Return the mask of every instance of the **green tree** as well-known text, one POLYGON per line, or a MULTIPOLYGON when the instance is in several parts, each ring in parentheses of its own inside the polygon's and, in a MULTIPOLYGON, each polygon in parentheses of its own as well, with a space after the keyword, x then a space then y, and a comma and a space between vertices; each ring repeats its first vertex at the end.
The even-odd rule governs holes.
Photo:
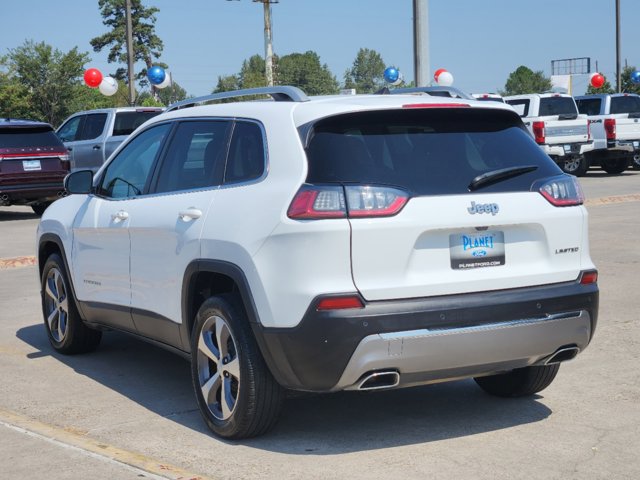
POLYGON ((71 112, 70 105, 76 91, 76 86, 80 85, 85 63, 89 60, 88 53, 80 53, 76 47, 66 53, 52 47, 43 42, 38 43, 28 40, 21 46, 14 49, 9 49, 8 55, 3 58, 3 62, 8 68, 8 75, 16 80, 23 88, 16 91, 22 100, 28 97, 35 117, 47 121, 55 126, 59 124, 71 112))
POLYGON ((586 92, 586 94, 602 94, 615 93, 615 90, 605 76, 605 81, 602 87, 598 88, 594 88, 591 84, 590 81, 586 92))
POLYGON ((216 93, 237 90, 240 88, 240 81, 238 75, 229 75, 225 76, 218 76, 218 80, 217 84, 212 93, 216 93))
POLYGON ((543 71, 533 71, 525 66, 519 66, 515 71, 510 74, 506 82, 504 91, 499 92, 503 95, 514 95, 532 93, 539 93, 551 90, 552 86, 550 79, 544 76, 543 71))
MULTIPOLYGON (((256 54, 243 62, 242 67, 238 75, 239 83, 238 81, 239 87, 244 89, 262 87, 267 86, 265 70, 265 62, 262 56, 256 54)), ((278 58, 274 55, 273 64, 277 65, 278 58)))
POLYGON ((0 118, 16 118, 37 119, 42 120, 45 118, 33 109, 30 91, 27 87, 20 83, 16 78, 11 76, 6 73, 0 72, 0 118))
MULTIPOLYGON (((141 61, 147 66, 135 75, 141 86, 147 86, 146 74, 148 69, 154 65, 158 65, 168 69, 166 64, 156 61, 160 58, 163 48, 163 42, 155 33, 156 14, 160 10, 155 7, 144 7, 141 0, 131 0, 131 12, 133 43, 134 62, 141 61)), ((127 65, 125 0, 97 0, 104 23, 111 30, 89 41, 95 52, 99 52, 109 46, 108 62, 127 65)), ((127 79, 127 68, 119 67, 114 75, 118 79, 127 79)))
POLYGON ((351 68, 346 71, 344 75, 344 88, 355 88, 358 93, 372 93, 385 86, 384 76, 385 64, 380 54, 374 50, 364 48, 360 48, 351 68))
POLYGON ((338 93, 339 85, 335 77, 330 71, 326 64, 321 64, 319 55, 311 50, 304 53, 293 53, 282 57, 277 60, 276 83, 280 85, 290 85, 298 87, 310 95, 316 95, 333 94, 338 93))

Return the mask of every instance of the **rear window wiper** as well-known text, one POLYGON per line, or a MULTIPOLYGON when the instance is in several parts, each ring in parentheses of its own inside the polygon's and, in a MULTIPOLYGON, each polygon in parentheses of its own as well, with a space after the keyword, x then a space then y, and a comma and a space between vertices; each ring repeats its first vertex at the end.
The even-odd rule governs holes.
POLYGON ((537 170, 539 166, 531 165, 527 165, 496 170, 484 173, 475 177, 471 182, 468 187, 471 192, 482 187, 494 184, 504 180, 537 170))

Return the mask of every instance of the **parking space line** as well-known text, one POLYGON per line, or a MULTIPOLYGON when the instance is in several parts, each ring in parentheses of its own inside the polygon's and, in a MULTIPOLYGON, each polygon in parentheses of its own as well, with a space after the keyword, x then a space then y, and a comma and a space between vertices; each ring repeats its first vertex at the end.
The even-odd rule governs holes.
POLYGON ((6 427, 25 434, 39 438, 59 446, 79 452, 87 456, 100 459, 110 463, 115 463, 150 478, 176 480, 210 480, 209 478, 189 472, 173 465, 168 464, 135 452, 127 451, 69 430, 40 422, 22 415, 0 408, 0 424, 6 427))
POLYGON ((18 256, 20 257, 4 258, 0 258, 0 270, 5 269, 10 269, 23 267, 27 266, 31 266, 36 264, 36 260, 35 256, 18 256))
POLYGON ((618 195, 614 196, 602 197, 591 199, 587 199, 585 203, 586 206, 592 206, 612 204, 640 201, 640 194, 628 194, 624 195, 618 195))

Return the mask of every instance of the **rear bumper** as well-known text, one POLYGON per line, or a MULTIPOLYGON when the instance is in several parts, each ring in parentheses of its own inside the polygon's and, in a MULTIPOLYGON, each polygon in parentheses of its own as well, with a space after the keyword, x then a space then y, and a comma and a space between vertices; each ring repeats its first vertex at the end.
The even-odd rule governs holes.
POLYGON ((373 370, 395 370, 399 372, 401 386, 488 374, 540 363, 561 347, 571 345, 583 350, 588 344, 596 327, 599 296, 597 285, 582 285, 577 282, 499 291, 406 300, 368 302, 363 309, 324 311, 317 311, 313 302, 299 325, 291 329, 264 328, 254 324, 254 330, 265 359, 276 379, 287 388, 311 391, 332 391, 353 388, 364 374, 373 370))
POLYGON ((615 151, 621 151, 629 153, 633 153, 634 151, 639 149, 637 146, 640 139, 636 140, 607 140, 607 149, 615 151))
POLYGON ((539 145, 547 155, 557 157, 572 156, 579 155, 583 155, 595 149, 593 142, 588 142, 586 143, 576 143, 566 144, 569 146, 569 150, 565 149, 565 144, 553 144, 554 145, 545 144, 539 145))
POLYGON ((5 203, 23 203, 33 201, 42 201, 55 200, 64 194, 64 187, 63 183, 64 177, 60 177, 60 181, 41 183, 14 183, 7 185, 0 183, 0 202, 3 202, 2 198, 6 196, 5 203))

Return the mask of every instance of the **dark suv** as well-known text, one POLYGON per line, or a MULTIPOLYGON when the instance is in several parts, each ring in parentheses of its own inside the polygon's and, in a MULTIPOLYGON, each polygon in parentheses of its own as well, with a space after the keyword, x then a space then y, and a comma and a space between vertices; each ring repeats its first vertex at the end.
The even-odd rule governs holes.
POLYGON ((63 180, 70 170, 69 156, 66 149, 49 123, 10 118, 0 120, 0 206, 19 205, 30 205, 36 214, 41 215, 49 204, 64 194, 63 180))

